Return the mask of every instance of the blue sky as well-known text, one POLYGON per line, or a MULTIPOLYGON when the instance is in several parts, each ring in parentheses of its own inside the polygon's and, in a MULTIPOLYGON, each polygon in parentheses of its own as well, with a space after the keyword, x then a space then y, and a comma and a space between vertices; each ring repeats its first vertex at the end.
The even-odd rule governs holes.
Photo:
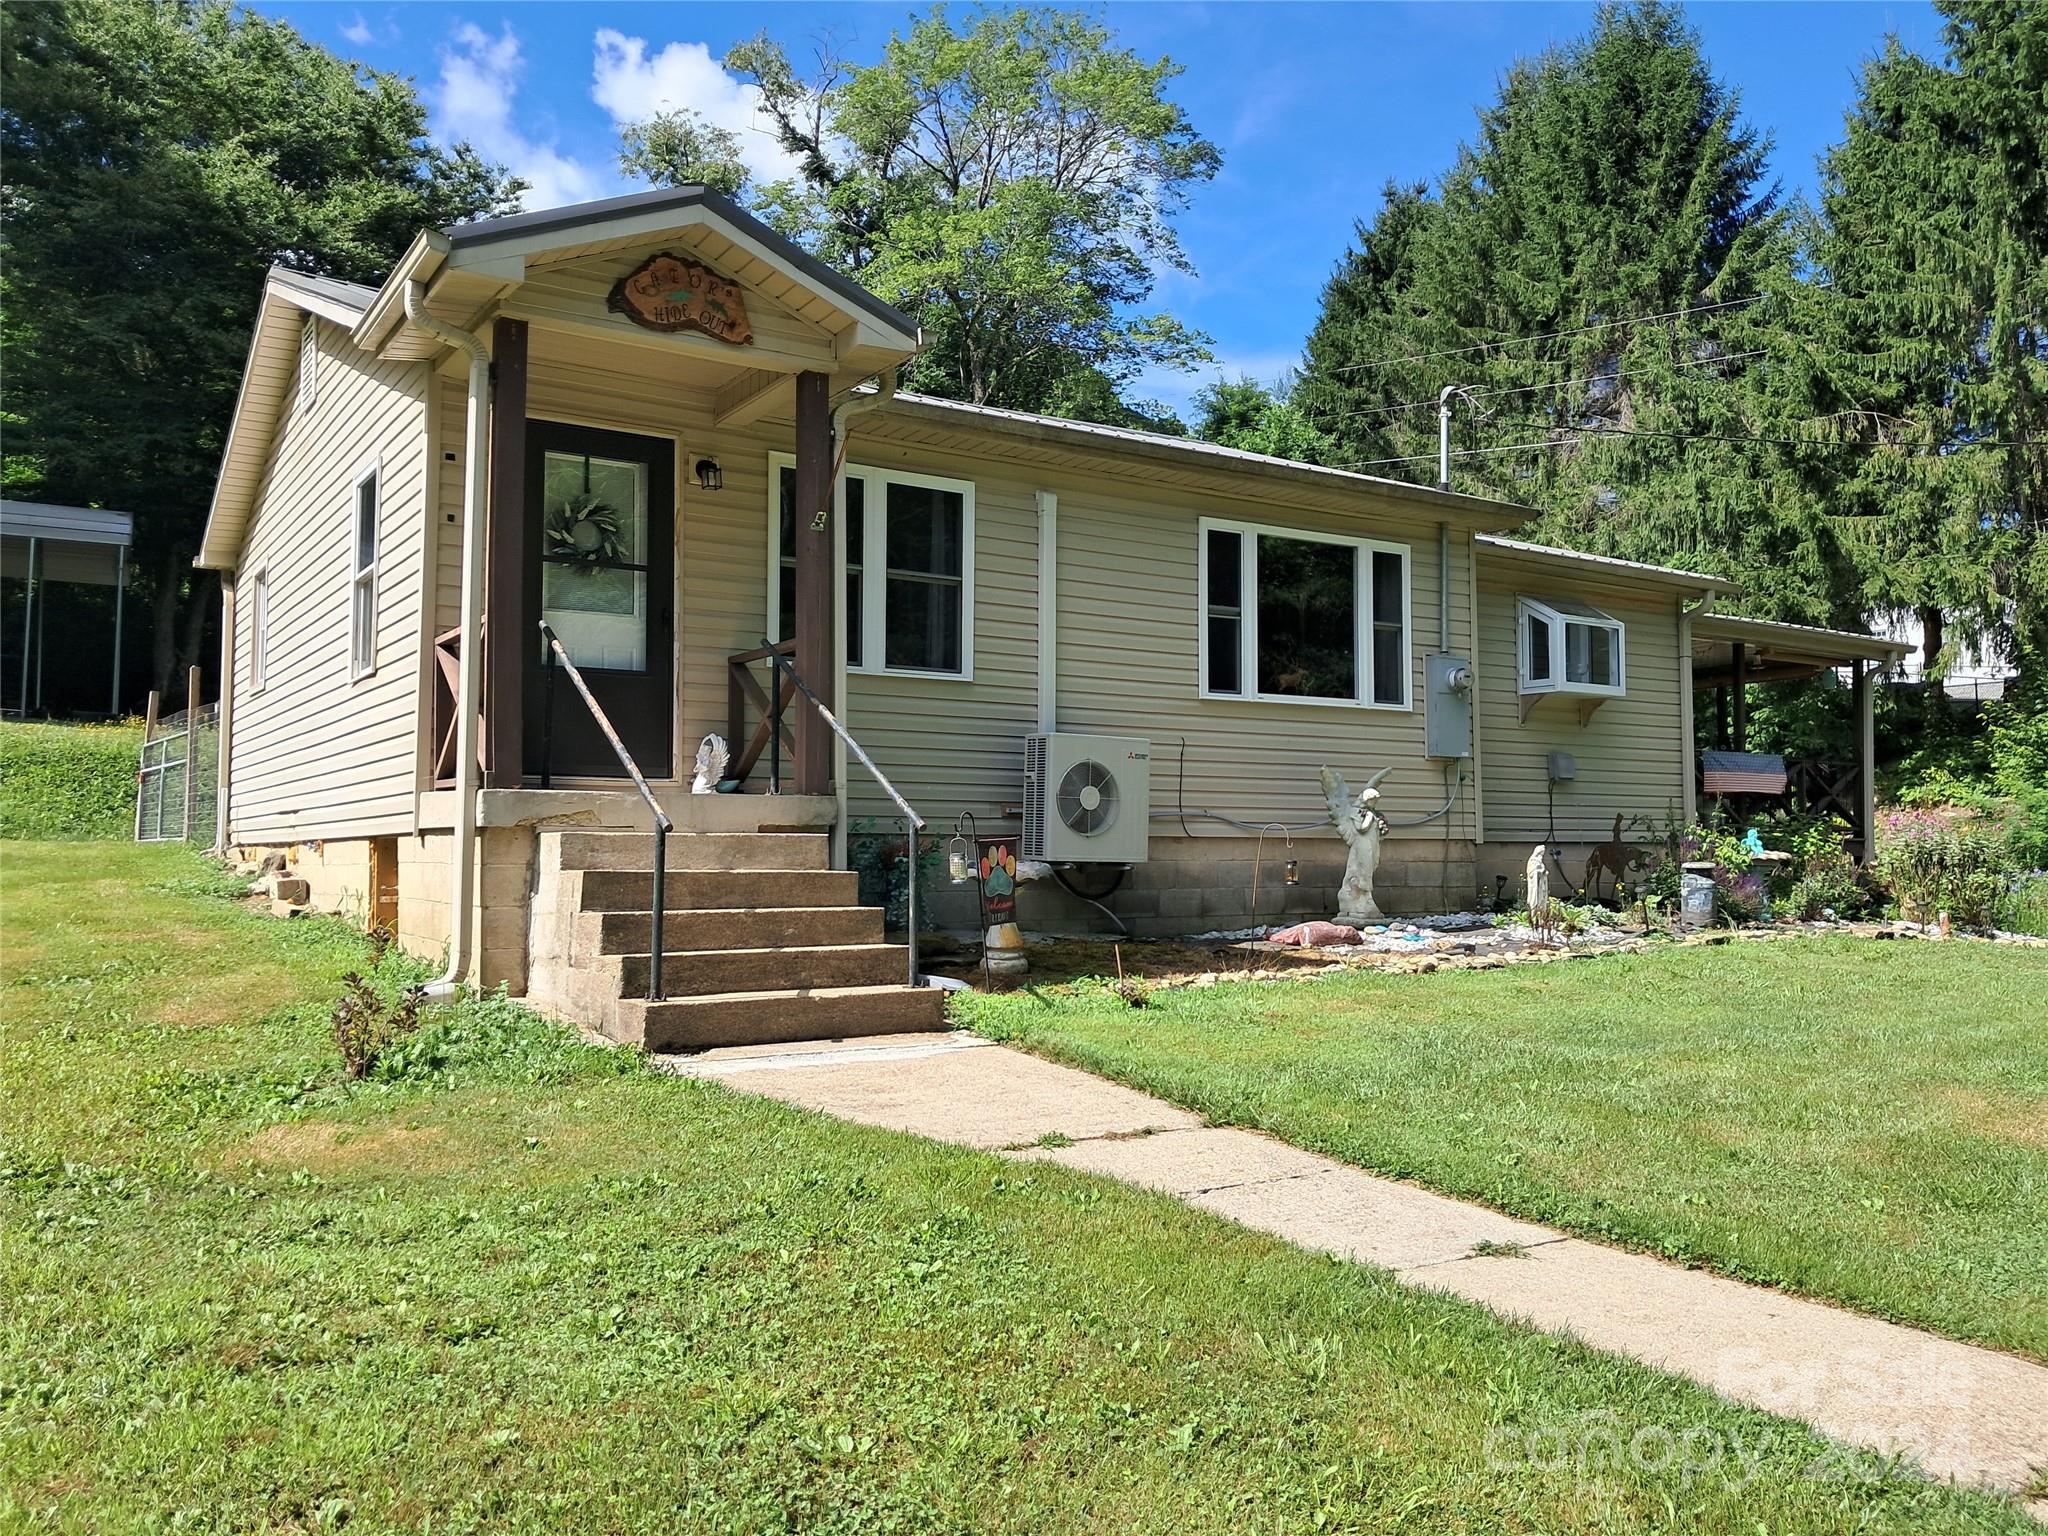
MULTIPOLYGON (((1268 382, 1291 366, 1316 313, 1319 289, 1385 180, 1431 178, 1446 168, 1511 61, 1577 35, 1591 23, 1592 4, 1110 4, 1100 9, 1122 42, 1149 58, 1168 54, 1185 69, 1171 91, 1224 156, 1220 176, 1197 191, 1179 226, 1197 275, 1166 274, 1156 302, 1212 336, 1218 361, 1198 376, 1153 377, 1140 389, 1181 410, 1206 377, 1247 373, 1268 382)), ((466 138, 533 181, 530 208, 630 191, 617 169, 617 124, 665 103, 691 106, 743 133, 759 170, 775 169, 776 149, 756 128, 748 93, 718 65, 729 47, 765 29, 801 60, 825 43, 849 61, 868 61, 913 11, 904 4, 539 3, 261 4, 256 8, 287 18, 312 38, 369 64, 413 76, 432 109, 437 136, 466 138)), ((1839 136, 1858 68, 1892 31, 1916 51, 1940 54, 1940 19, 1929 4, 1720 3, 1690 7, 1716 73, 1740 93, 1746 117, 1776 139, 1772 170, 1791 196, 1813 190, 1816 156, 1839 136)))

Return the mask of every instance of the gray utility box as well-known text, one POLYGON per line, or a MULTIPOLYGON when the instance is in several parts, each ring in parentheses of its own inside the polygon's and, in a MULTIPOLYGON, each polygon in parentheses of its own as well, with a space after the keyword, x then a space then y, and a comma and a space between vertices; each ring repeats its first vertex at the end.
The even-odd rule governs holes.
POLYGON ((1426 756, 1435 759, 1462 759, 1472 757, 1473 674, 1467 657, 1444 653, 1432 653, 1426 656, 1425 693, 1425 734, 1426 756))

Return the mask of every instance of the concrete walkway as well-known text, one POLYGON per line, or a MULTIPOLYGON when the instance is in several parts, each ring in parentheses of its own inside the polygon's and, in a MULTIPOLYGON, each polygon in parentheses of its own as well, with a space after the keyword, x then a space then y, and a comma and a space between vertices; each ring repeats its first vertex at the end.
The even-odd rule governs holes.
MULTIPOLYGON (((1378 1176, 1249 1131, 1206 1127, 1198 1116, 1128 1088, 960 1033, 740 1049, 657 1059, 666 1067, 856 1121, 1098 1174, 1152 1189, 1303 1247, 1389 1268, 1407 1284, 1434 1288, 1700 1382, 1730 1398, 1805 1421, 1838 1441, 1911 1460, 1933 1477, 2020 1494, 2048 1464, 2048 1366, 1597 1244, 1378 1176), (1510 1252, 1474 1253, 1480 1244, 1510 1252)), ((2048 1498, 2028 1506, 2048 1520, 2048 1498)))

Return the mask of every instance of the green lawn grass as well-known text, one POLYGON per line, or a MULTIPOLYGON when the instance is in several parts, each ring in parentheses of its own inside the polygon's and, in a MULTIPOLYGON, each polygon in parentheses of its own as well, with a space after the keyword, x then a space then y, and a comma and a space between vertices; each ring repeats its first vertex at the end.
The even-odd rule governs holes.
POLYGON ((1298 1145, 1514 1213, 2045 1359, 2048 1352, 2048 952, 1976 944, 1789 939, 1715 947, 1676 947, 1540 967, 1403 976, 1364 973, 1318 981, 1163 992, 1135 1011, 1095 986, 967 1003, 974 1027, 1141 1087, 1225 1123, 1258 1126, 1298 1145))
POLYGON ((658 1072, 496 1001, 442 1011, 392 1079, 345 1085, 326 1033, 338 972, 365 963, 362 941, 331 920, 276 921, 236 907, 198 859, 177 849, 109 846, 84 862, 70 846, 3 845, 6 1194, 0 1205, 0 1530, 360 1532, 1421 1531, 2011 1532, 2033 1529, 2012 1503, 1870 1472, 1782 1421, 1727 1405, 1700 1389, 1116 1185, 833 1121, 658 1072), (1646 1464, 1556 1461, 1559 1446, 1626 1444, 1643 1430, 1646 1464))
POLYGON ((12 722, 0 724, 0 838, 75 839, 130 837, 133 833, 142 727, 134 723, 80 726, 12 722))

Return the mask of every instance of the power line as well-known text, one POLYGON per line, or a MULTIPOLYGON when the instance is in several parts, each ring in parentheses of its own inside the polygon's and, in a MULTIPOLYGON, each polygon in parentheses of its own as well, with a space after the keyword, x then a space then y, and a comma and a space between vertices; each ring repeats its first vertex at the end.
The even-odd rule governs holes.
MULTIPOLYGON (((1461 392, 1471 398, 1491 398, 1567 388, 1575 385, 1597 383, 1619 378, 1638 377, 1656 370, 1637 368, 1572 379, 1548 381, 1534 385, 1466 390, 1461 392)), ((1319 424, 1328 424, 1360 416, 1392 414, 1401 411, 1426 407, 1433 409, 1440 403, 1436 398, 1382 406, 1362 408, 1319 419, 1319 424)), ((1765 355, 1768 349, 1758 348, 1747 351, 1696 359, 1672 364, 1673 369, 1697 367, 1741 361, 1765 355)))
MULTIPOLYGON (((1870 448, 1898 446, 1872 441, 1666 431, 1615 427, 1557 428, 1571 436, 1525 443, 1452 450, 1452 458, 1533 449, 1566 447, 1584 439, 1606 436, 1646 437, 1677 440, 1848 448, 1870 448)), ((1339 464, 1331 467, 1352 470, 1402 463, 1438 460, 1438 451, 1339 464)), ((2022 442, 1977 440, 1952 446, 1940 455, 1944 457, 1972 449, 2003 448, 2024 448, 2038 445, 2022 442)))
POLYGON ((1331 373, 1352 373, 1396 365, 1464 355, 1517 344, 1586 334, 1618 326, 1665 320, 1692 314, 1724 311, 1752 305, 1772 296, 1768 290, 1750 297, 1683 307, 1662 312, 1596 322, 1578 327, 1531 335, 1509 337, 1463 347, 1339 366, 1324 371, 1331 373))

